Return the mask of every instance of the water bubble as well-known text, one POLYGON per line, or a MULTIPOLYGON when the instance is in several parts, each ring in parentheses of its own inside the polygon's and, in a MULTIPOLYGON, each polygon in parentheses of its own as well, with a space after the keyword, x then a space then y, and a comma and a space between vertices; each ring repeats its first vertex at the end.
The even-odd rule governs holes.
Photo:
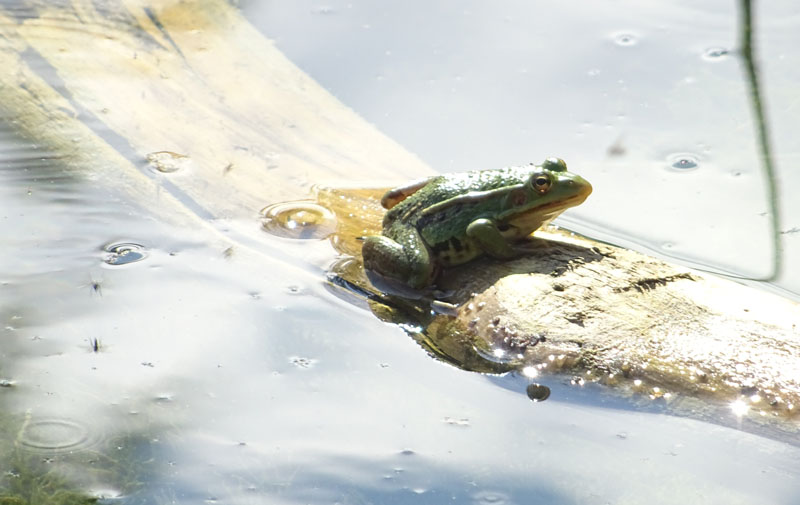
POLYGON ((710 61, 717 61, 724 60, 728 56, 730 52, 727 48, 717 47, 707 48, 703 55, 703 58, 710 61))
POLYGON ((623 46, 632 46, 637 44, 638 40, 636 36, 632 34, 628 33, 618 33, 620 34, 615 34, 614 38, 614 42, 618 45, 623 46))
POLYGON ((297 201, 276 204, 268 206, 261 211, 263 229, 268 232, 281 237, 297 239, 324 239, 335 230, 336 222, 334 215, 327 209, 311 201, 297 201))
POLYGON ((534 402, 540 402, 544 401, 550 397, 551 391, 549 387, 547 386, 535 383, 532 383, 527 386, 526 391, 528 398, 534 402))
POLYGON ((287 293, 291 295, 295 295, 304 294, 304 289, 301 287, 297 285, 291 285, 286 289, 287 293))
POLYGON ((36 452, 55 453, 68 451, 72 452, 85 449, 92 445, 95 441, 90 435, 90 431, 86 426, 70 420, 62 419, 41 419, 28 421, 19 437, 19 444, 29 450, 36 452))
POLYGON ((676 169, 680 171, 687 171, 696 169, 699 165, 699 157, 690 153, 675 153, 667 156, 667 161, 671 169, 676 169))
POLYGON ((672 164, 673 168, 686 169, 696 168, 697 164, 693 160, 684 158, 679 160, 672 164))
POLYGON ((144 259, 148 256, 145 249, 142 245, 130 242, 116 243, 107 245, 103 248, 108 254, 103 261, 110 265, 116 266, 130 264, 144 259))
POLYGON ((190 162, 189 156, 169 151, 159 151, 147 154, 146 159, 153 169, 161 173, 172 173, 188 166, 190 162))

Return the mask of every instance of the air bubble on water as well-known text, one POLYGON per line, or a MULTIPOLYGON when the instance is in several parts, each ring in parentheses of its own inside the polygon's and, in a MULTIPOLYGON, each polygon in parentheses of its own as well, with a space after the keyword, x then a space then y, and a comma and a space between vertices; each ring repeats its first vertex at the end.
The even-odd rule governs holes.
POLYGON ((635 46, 638 42, 638 38, 634 35, 630 33, 619 33, 614 35, 614 41, 617 45, 622 46, 635 46))
POLYGON ((335 231, 336 221, 333 213, 324 207, 310 201, 297 201, 280 203, 268 206, 261 211, 263 229, 271 234, 287 238, 300 239, 321 239, 325 238, 335 231))
POLYGON ((114 243, 106 245, 103 249, 107 254, 103 261, 108 265, 117 266, 124 265, 140 261, 147 257, 147 253, 145 247, 139 244, 131 242, 124 242, 122 243, 114 243))
POLYGON ((699 157, 697 155, 690 153, 674 153, 667 156, 668 167, 673 170, 682 171, 688 171, 697 169, 700 163, 699 157))

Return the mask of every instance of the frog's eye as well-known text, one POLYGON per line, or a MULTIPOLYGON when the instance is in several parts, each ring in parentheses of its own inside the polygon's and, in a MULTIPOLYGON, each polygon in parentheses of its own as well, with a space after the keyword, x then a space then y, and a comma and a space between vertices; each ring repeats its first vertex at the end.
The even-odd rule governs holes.
POLYGON ((547 193, 552 185, 552 179, 548 174, 544 173, 536 173, 530 178, 530 183, 534 190, 541 194, 547 193))
POLYGON ((567 167, 566 163, 563 159, 555 157, 551 157, 546 159, 543 163, 541 168, 548 170, 559 172, 567 172, 567 167))

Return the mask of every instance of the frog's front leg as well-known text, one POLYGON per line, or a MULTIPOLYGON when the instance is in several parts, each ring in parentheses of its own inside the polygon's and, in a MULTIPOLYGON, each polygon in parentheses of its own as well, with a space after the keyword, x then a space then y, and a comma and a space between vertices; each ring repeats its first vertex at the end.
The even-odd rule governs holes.
POLYGON ((432 262, 428 248, 416 230, 411 230, 396 241, 385 236, 370 236, 365 239, 362 248, 362 254, 365 271, 370 282, 379 290, 403 296, 411 296, 412 292, 421 290, 432 283, 436 273, 435 266, 432 262))
POLYGON ((483 218, 471 222, 466 229, 466 234, 477 243, 478 247, 490 256, 500 259, 510 259, 519 256, 520 252, 511 245, 506 238, 502 235, 495 222, 489 219, 483 218))

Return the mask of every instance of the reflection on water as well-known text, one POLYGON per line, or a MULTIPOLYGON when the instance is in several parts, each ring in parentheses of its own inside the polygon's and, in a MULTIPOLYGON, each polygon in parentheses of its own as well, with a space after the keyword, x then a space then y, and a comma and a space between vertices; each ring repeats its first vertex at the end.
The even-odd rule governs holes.
MULTIPOLYGON (((259 234, 252 242, 266 250, 280 250, 293 261, 275 260, 237 244, 221 246, 204 231, 173 225, 170 216, 132 204, 122 189, 95 186, 84 175, 65 172, 57 158, 21 139, 3 136, 0 148, 0 341, 0 496, 37 490, 30 503, 47 503, 43 495, 74 488, 102 499, 120 497, 123 503, 575 503, 661 503, 792 503, 798 487, 799 447, 718 426, 630 409, 630 405, 578 381, 507 374, 490 377, 464 372, 431 359, 399 329, 328 293, 320 267, 332 261, 328 246, 259 234), (124 266, 105 264, 107 258, 124 258, 124 266)), ((632 170, 626 176, 604 177, 607 185, 636 178, 632 170)), ((317 218, 296 215, 291 220, 306 226, 317 218)), ((589 138, 604 128, 604 122, 593 120, 589 138)), ((625 138, 629 149, 642 150, 636 138, 625 138)), ((548 114, 521 113, 538 120, 548 114)), ((568 72, 551 61, 548 68, 568 72)), ((526 62, 536 71, 544 64, 526 62)))
MULTIPOLYGON (((630 410, 623 401, 568 381, 508 375, 488 379, 431 360, 403 332, 327 294, 321 275, 299 273, 243 251, 228 257, 190 230, 175 228, 111 194, 68 179, 57 193, 44 194, 50 180, 44 167, 35 177, 16 183, 16 170, 3 170, 2 196, 17 217, 3 220, 3 235, 14 238, 14 257, 27 267, 2 271, 3 353, 0 370, 15 386, 0 390, 3 411, 17 416, 15 428, 2 439, 19 450, 0 454, 31 454, 24 464, 1 460, 15 472, 36 470, 37 475, 61 475, 62 483, 101 497, 121 495, 126 503, 207 502, 248 503, 528 503, 533 499, 550 503, 576 504, 594 500, 635 503, 640 496, 662 496, 661 503, 691 503, 700 489, 716 497, 711 503, 785 502, 795 495, 798 447, 695 421, 630 410), (150 252, 146 260, 99 270, 104 258, 96 250, 122 231, 150 252), (26 239, 25 231, 51 234, 47 254, 26 239), (91 352, 86 339, 100 340, 99 352, 91 352), (102 282, 102 296, 87 282, 102 282)), ((14 475, 3 477, 3 492, 16 492, 14 475)), ((289 251, 305 241, 284 242, 289 251)))
MULTIPOLYGON (((742 277, 769 278, 774 262, 767 179, 763 170, 740 48, 738 2, 709 1, 650 3, 623 1, 610 10, 593 3, 546 5, 522 2, 502 7, 472 1, 452 10, 425 2, 408 2, 391 7, 332 0, 323 15, 311 1, 244 3, 244 11, 293 61, 357 111, 443 173, 524 163, 554 153, 570 161, 571 168, 595 184, 594 197, 560 219, 571 229, 599 239, 682 260, 712 271, 725 271, 742 277), (688 153, 685 166, 673 153, 688 153)), ((797 115, 792 113, 799 65, 796 52, 798 15, 794 1, 784 0, 755 4, 757 57, 762 61, 762 84, 775 152, 777 191, 786 230, 798 227, 800 204, 786 190, 800 185, 795 167, 800 146, 797 136, 797 115)), ((800 238, 785 234, 781 237, 787 265, 777 284, 787 295, 800 298, 800 238)))

